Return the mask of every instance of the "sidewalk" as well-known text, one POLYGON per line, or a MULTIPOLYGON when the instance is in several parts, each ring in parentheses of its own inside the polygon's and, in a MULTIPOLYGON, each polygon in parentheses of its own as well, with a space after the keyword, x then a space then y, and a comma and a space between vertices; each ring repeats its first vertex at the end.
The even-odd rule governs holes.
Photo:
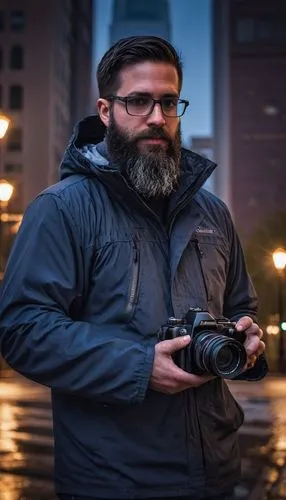
MULTIPOLYGON (((245 422, 239 433, 239 437, 242 455, 242 478, 236 492, 237 500, 286 500, 286 381, 285 377, 270 376, 260 382, 252 383, 233 381, 228 383, 230 389, 245 411, 245 422)), ((49 389, 28 380, 12 372, 6 372, 5 377, 0 378, 0 403, 3 402, 7 412, 9 404, 10 410, 9 422, 5 422, 5 433, 6 447, 16 443, 25 459, 25 463, 18 459, 13 460, 13 450, 11 454, 11 461, 7 461, 7 452, 2 448, 2 458, 0 480, 0 500, 18 500, 23 498, 30 500, 37 500, 41 499, 52 500, 52 480, 48 481, 48 476, 52 468, 52 451, 50 393, 49 389), (23 486, 23 481, 27 482, 25 497, 13 496, 1 496, 1 488, 7 488, 7 481, 14 485, 15 490, 23 486), (21 429, 16 438, 11 409, 16 411, 15 415, 18 419, 21 413, 21 429), (28 433, 28 438, 22 433, 25 428, 28 433)), ((2 411, 2 424, 4 415, 2 411)))
POLYGON ((245 422, 240 431, 241 442, 248 441, 248 446, 242 462, 243 468, 242 486, 250 482, 255 472, 256 477, 246 497, 238 494, 238 498, 244 498, 248 500, 281 500, 286 498, 286 378, 282 376, 275 376, 271 375, 262 381, 253 384, 244 382, 230 382, 229 387, 245 411, 245 422), (255 440, 258 444, 255 447, 255 440))

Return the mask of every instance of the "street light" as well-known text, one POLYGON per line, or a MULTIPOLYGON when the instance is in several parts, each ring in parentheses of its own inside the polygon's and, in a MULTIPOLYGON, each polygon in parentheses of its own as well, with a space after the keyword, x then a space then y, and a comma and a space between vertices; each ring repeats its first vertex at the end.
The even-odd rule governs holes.
POLYGON ((279 333, 279 368, 282 373, 285 367, 284 364, 285 363, 284 356, 284 332, 282 328, 282 323, 284 320, 284 308, 283 293, 285 273, 286 261, 286 253, 285 249, 281 248, 277 248, 272 255, 274 265, 278 273, 278 311, 279 333))
MULTIPOLYGON (((2 229, 3 215, 3 210, 6 210, 9 201, 13 193, 13 187, 10 183, 5 180, 0 180, 0 280, 2 279, 3 267, 3 233, 2 229)), ((10 124, 10 119, 6 116, 4 114, 0 114, 0 173, 2 174, 3 169, 2 160, 2 141, 6 134, 10 124)))
POLYGON ((0 139, 2 139, 5 135, 8 129, 10 123, 10 119, 4 115, 0 115, 0 139))
POLYGON ((13 193, 14 189, 13 185, 4 179, 0 180, 0 279, 2 279, 4 268, 4 263, 3 240, 3 228, 2 224, 4 223, 5 216, 5 212, 7 209, 8 203, 13 193))

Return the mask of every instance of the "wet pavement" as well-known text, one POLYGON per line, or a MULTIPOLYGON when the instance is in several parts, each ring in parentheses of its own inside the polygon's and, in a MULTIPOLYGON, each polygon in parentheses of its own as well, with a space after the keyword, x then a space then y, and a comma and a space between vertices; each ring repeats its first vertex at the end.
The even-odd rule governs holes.
POLYGON ((55 498, 52 480, 53 456, 53 443, 51 409, 49 391, 38 385, 16 376, 4 378, 0 381, 0 500, 54 500, 55 498))
POLYGON ((268 376, 264 381, 254 383, 236 382, 230 382, 229 386, 236 398, 243 407, 245 414, 245 422, 240 431, 240 441, 242 456, 242 478, 239 486, 236 491, 238 499, 253 500, 286 500, 286 375, 279 377, 268 376))
MULTIPOLYGON (((0 500, 55 500, 52 478, 53 454, 52 422, 49 390, 36 384, 30 383, 18 375, 0 378, 0 500)), ((236 490, 236 498, 242 500, 279 500, 286 499, 286 377, 270 377, 263 381, 252 384, 241 382, 230 382, 229 387, 245 411, 245 422, 239 434, 242 457, 242 478, 236 490)))

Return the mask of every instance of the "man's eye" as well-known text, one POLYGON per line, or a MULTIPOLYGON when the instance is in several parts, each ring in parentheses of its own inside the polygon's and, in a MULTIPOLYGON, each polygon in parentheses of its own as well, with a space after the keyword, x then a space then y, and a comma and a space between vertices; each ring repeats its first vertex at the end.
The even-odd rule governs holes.
POLYGON ((150 99, 145 97, 132 97, 128 99, 128 103, 132 106, 140 107, 144 107, 148 105, 149 105, 150 99))
POLYGON ((163 105, 165 109, 172 109, 177 107, 178 103, 178 99, 174 99, 176 98, 172 99, 167 99, 163 100, 163 105))

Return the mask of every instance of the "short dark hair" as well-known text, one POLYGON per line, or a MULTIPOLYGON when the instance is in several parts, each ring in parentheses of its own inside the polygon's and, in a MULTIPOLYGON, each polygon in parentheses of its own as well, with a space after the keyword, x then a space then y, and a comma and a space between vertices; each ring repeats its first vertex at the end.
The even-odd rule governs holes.
POLYGON ((182 83, 182 62, 179 55, 173 46, 167 41, 162 38, 154 36, 132 36, 120 40, 111 47, 104 55, 99 63, 97 70, 97 78, 99 93, 100 97, 104 97, 114 94, 120 85, 120 71, 125 67, 146 61, 165 62, 173 65, 177 70, 179 82, 179 91, 181 91, 182 83))

